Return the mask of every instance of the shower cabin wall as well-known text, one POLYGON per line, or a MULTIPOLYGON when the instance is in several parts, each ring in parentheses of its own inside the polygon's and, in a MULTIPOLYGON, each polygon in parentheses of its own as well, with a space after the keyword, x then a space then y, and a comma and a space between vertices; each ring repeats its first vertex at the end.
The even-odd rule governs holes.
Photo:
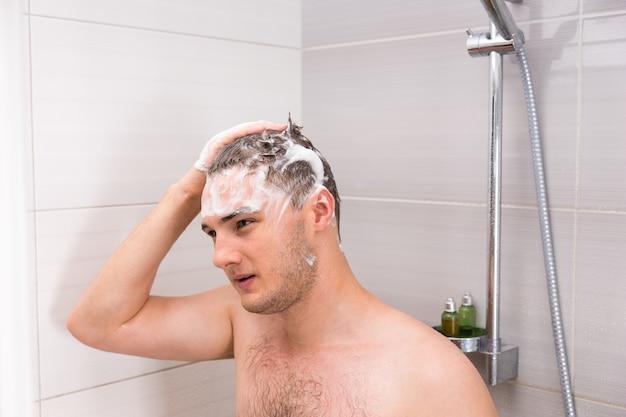
MULTIPOLYGON (((301 12, 299 1, 259 2, 255 0, 190 2, 131 1, 32 1, 23 14, 30 26, 31 87, 33 168, 34 224, 33 243, 36 247, 39 400, 36 405, 36 417, 104 416, 229 416, 234 411, 234 368, 231 361, 193 364, 150 360, 101 352, 81 345, 65 328, 66 317, 84 288, 119 243, 160 198, 168 186, 180 178, 193 163, 205 142, 216 132, 244 121, 263 119, 286 121, 289 110, 298 121, 301 117, 301 12)), ((161 267, 155 290, 159 294, 182 294, 195 292, 226 283, 223 273, 211 266, 212 243, 201 234, 199 220, 190 226, 161 267)))
MULTIPOLYGON (((475 297, 479 324, 485 325, 486 289, 488 75, 485 61, 467 58, 465 29, 489 30, 481 3, 461 1, 438 3, 397 0, 392 2, 307 0, 303 1, 303 90, 304 126, 334 166, 344 200, 342 222, 343 246, 360 280, 381 298, 429 324, 436 324, 446 297, 460 298, 468 289, 475 297)), ((626 403, 622 395, 626 377, 613 365, 626 362, 626 356, 616 341, 626 340, 622 302, 626 297, 622 273, 626 268, 626 183, 625 179, 626 123, 621 115, 626 109, 626 6, 619 2, 565 0, 554 3, 526 1, 508 6, 525 37, 543 127, 544 151, 564 318, 578 412, 582 415, 615 416, 626 414, 626 403)), ((550 322, 524 98, 514 56, 504 58, 503 186, 500 336, 508 343, 520 347, 518 377, 514 382, 490 388, 501 416, 562 416, 563 408, 550 322)))

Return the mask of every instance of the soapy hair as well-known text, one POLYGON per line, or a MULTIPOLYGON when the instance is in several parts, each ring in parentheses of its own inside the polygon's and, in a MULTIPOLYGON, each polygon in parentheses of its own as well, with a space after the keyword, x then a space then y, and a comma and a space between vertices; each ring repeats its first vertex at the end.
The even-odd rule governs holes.
POLYGON ((329 164, 319 151, 314 147, 310 140, 301 134, 301 127, 293 124, 290 118, 287 129, 283 131, 273 131, 269 130, 259 134, 253 134, 245 136, 224 147, 217 156, 207 173, 209 178, 234 167, 242 167, 250 173, 261 171, 265 173, 265 183, 282 191, 290 197, 290 203, 295 209, 300 210, 309 196, 320 186, 324 186, 335 199, 335 217, 339 229, 340 207, 340 199, 334 177, 329 164))

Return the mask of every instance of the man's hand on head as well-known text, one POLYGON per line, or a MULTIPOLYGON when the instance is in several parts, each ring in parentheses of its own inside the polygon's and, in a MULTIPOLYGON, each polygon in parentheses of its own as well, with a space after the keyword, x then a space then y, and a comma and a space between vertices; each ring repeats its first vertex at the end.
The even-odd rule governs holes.
POLYGON ((199 159, 195 162, 194 167, 201 172, 206 173, 220 151, 227 145, 244 136, 252 134, 260 133, 266 130, 272 130, 281 131, 288 127, 284 124, 279 124, 272 122, 260 120, 261 121, 250 122, 241 124, 219 133, 214 136, 206 143, 201 152, 199 159))

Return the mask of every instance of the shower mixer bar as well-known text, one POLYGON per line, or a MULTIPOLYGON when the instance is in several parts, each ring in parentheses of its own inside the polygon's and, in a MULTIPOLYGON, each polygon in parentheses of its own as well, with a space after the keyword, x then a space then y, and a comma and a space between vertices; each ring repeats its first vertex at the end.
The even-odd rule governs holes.
POLYGON ((503 101, 503 54, 514 53, 518 44, 524 42, 524 36, 515 24, 506 6, 495 0, 481 0, 491 19, 490 32, 477 35, 468 30, 467 50, 472 57, 489 56, 490 62, 489 101, 489 202, 488 225, 489 229, 488 240, 488 293, 486 327, 486 336, 482 339, 478 352, 468 355, 489 385, 494 385, 517 377, 518 361, 518 348, 514 346, 503 346, 500 337, 500 287, 501 179, 503 101))

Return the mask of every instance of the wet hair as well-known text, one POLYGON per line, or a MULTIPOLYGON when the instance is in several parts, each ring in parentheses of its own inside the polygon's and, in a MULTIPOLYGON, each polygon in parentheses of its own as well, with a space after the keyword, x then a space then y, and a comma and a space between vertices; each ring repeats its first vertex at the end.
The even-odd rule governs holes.
POLYGON ((247 135, 224 147, 217 156, 207 173, 209 177, 214 176, 233 167, 243 167, 251 173, 260 170, 265 170, 267 184, 280 190, 290 197, 290 203, 295 209, 300 210, 309 196, 314 192, 319 184, 323 185, 335 199, 335 214, 338 230, 340 217, 340 198, 331 168, 327 161, 307 137, 301 134, 301 127, 293 123, 289 117, 288 128, 283 131, 264 131, 263 133, 247 135), (319 158, 323 168, 323 173, 316 170, 315 164, 316 160, 311 161, 312 153, 308 152, 308 157, 300 158, 293 158, 293 148, 299 146, 314 153, 313 159, 319 158))

